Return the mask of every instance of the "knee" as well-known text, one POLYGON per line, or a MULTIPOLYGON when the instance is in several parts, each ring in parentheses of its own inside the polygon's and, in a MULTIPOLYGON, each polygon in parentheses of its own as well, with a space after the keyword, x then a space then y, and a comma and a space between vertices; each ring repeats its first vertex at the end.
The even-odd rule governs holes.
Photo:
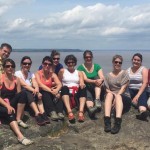
POLYGON ((113 94, 108 92, 106 95, 106 97, 113 97, 113 94))
POLYGON ((63 86, 61 90, 61 94, 62 96, 65 95, 69 95, 69 88, 67 86, 63 86))

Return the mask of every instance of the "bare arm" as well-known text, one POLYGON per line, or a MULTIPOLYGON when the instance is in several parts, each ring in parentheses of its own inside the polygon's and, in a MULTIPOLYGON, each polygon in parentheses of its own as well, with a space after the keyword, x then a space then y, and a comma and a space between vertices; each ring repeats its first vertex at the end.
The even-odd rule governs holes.
POLYGON ((147 86, 148 84, 148 72, 147 68, 144 68, 142 71, 142 78, 143 82, 141 88, 140 88, 138 93, 137 94, 136 96, 138 99, 143 92, 147 86))
POLYGON ((51 89, 42 83, 39 75, 37 71, 35 74, 36 80, 40 88, 44 90, 45 91, 52 93, 51 89))
POLYGON ((13 111, 15 114, 15 110, 11 105, 7 104, 0 96, 0 104, 5 107, 7 108, 8 112, 8 114, 11 114, 13 111))
POLYGON ((63 68, 59 71, 58 76, 58 77, 61 82, 63 77, 64 71, 64 69, 63 68))
POLYGON ((21 86, 28 90, 29 91, 34 92, 34 88, 27 84, 23 79, 19 78, 21 86))
POLYGON ((21 92, 21 85, 20 80, 17 76, 16 79, 17 89, 17 93, 21 92))
POLYGON ((37 82, 35 78, 32 78, 32 83, 33 87, 36 92, 39 92, 39 87, 37 82))
POLYGON ((124 84, 118 92, 118 94, 123 94, 125 91, 129 83, 129 81, 125 84, 124 84))
POLYGON ((56 95, 57 93, 58 95, 60 88, 61 90, 62 85, 59 79, 55 73, 54 74, 53 72, 52 77, 56 85, 56 87, 52 89, 51 88, 52 94, 56 95))
POLYGON ((91 83, 95 84, 96 82, 96 80, 88 79, 85 73, 82 71, 83 77, 85 82, 90 83, 91 83))
POLYGON ((81 71, 78 71, 79 77, 79 85, 81 89, 85 88, 85 86, 83 74, 81 71))

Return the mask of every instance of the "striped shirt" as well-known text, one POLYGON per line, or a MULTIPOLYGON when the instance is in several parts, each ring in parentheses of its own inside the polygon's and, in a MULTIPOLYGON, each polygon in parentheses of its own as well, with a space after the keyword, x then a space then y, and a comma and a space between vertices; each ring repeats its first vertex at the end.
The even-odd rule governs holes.
POLYGON ((142 66, 136 71, 138 72, 133 73, 130 66, 130 69, 129 67, 127 71, 129 75, 130 79, 129 88, 132 89, 140 89, 142 85, 143 81, 142 74, 142 72, 145 67, 143 66, 142 66))

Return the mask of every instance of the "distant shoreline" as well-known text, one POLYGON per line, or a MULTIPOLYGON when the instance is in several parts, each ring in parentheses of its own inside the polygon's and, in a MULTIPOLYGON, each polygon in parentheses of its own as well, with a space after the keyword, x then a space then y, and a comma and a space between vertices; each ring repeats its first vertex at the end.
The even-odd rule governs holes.
MULTIPOLYGON (((16 52, 52 52, 50 51, 55 50, 53 49, 14 49, 11 51, 16 52)), ((56 50, 60 52, 83 52, 83 50, 77 49, 55 49, 56 50)))
MULTIPOLYGON (((55 50, 53 49, 14 49, 11 51, 16 52, 52 52, 50 51, 55 50)), ((112 50, 104 49, 106 50, 90 50, 93 51, 104 51, 102 52, 107 51, 109 51, 114 52, 112 51, 126 52, 132 51, 135 52, 140 52, 138 53, 145 51, 145 52, 149 52, 150 50, 147 49, 143 50, 142 49, 138 50, 134 49, 130 50, 124 50, 122 49, 118 50, 114 50, 110 49, 112 50)), ((84 52, 84 50, 78 49, 55 49, 56 50, 59 52, 84 52)))

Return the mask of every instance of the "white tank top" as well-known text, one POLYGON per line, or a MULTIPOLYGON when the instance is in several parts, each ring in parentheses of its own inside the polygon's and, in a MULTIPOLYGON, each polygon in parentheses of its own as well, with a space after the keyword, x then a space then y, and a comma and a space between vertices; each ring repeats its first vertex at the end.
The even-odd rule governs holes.
POLYGON ((130 79, 130 81, 129 88, 134 89, 140 89, 140 88, 142 85, 143 80, 142 77, 142 70, 146 67, 142 66, 141 66, 136 73, 131 73, 131 66, 127 71, 129 75, 130 79))
POLYGON ((74 86, 79 87, 79 75, 77 70, 76 70, 72 73, 70 72, 66 69, 64 69, 64 71, 62 81, 63 86, 72 87, 74 86))

